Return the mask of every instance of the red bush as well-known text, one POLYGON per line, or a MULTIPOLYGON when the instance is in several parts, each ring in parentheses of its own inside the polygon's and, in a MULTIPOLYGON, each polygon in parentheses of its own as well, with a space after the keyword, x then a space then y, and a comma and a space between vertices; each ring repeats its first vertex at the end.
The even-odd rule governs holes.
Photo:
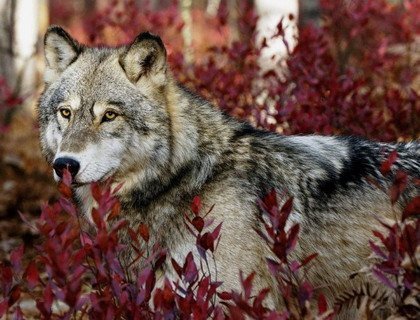
MULTIPOLYGON (((183 58, 183 40, 180 33, 183 24, 176 4, 155 12, 140 7, 132 0, 121 1, 113 1, 102 11, 91 15, 85 24, 89 42, 98 43, 128 43, 140 30, 150 30, 161 35, 169 48, 169 60, 175 75, 181 83, 197 92, 234 116, 250 120, 259 126, 289 134, 299 133, 354 134, 382 140, 391 140, 416 138, 420 129, 418 94, 414 91, 417 61, 412 48, 416 31, 417 5, 415 1, 405 1, 400 4, 392 4, 387 0, 351 1, 322 0, 321 7, 324 19, 322 27, 300 26, 298 44, 290 54, 286 62, 287 68, 282 79, 275 71, 262 74, 258 61, 260 49, 254 43, 257 18, 251 7, 242 1, 239 8, 238 33, 242 35, 241 39, 228 44, 227 33, 217 31, 226 29, 226 8, 222 5, 217 18, 195 19, 194 24, 199 28, 203 23, 212 25, 216 32, 206 41, 207 51, 192 46, 198 54, 193 65, 187 64, 183 58), (217 35, 225 38, 226 45, 221 45, 217 35)), ((277 35, 282 35, 281 25, 277 35)))
MULTIPOLYGON (((417 139, 420 126, 418 96, 416 89, 416 67, 419 63, 413 50, 419 9, 416 1, 404 1, 397 5, 385 0, 370 0, 342 1, 324 0, 320 2, 323 19, 320 27, 309 25, 300 27, 298 44, 288 57, 283 77, 278 77, 276 72, 262 73, 258 61, 260 49, 255 44, 256 23, 258 18, 247 2, 240 2, 237 25, 240 41, 229 42, 229 36, 233 31, 227 21, 226 5, 222 2, 217 18, 210 18, 193 11, 194 28, 206 30, 206 42, 193 40, 194 64, 187 64, 183 55, 182 20, 176 3, 152 12, 145 4, 141 7, 132 0, 113 1, 102 10, 88 14, 84 19, 85 32, 75 29, 81 39, 89 43, 105 43, 113 45, 130 42, 140 31, 149 30, 161 35, 168 48, 170 62, 175 75, 181 83, 209 99, 222 109, 237 117, 247 119, 262 127, 286 133, 356 134, 379 140, 417 139), (204 47, 197 47, 196 43, 204 47)), ((278 37, 283 34, 279 23, 278 37)))
MULTIPOLYGON (((420 293, 420 288, 418 282, 420 275, 420 261, 419 257, 420 243, 420 196, 416 196, 407 204, 400 217, 396 216, 396 221, 390 222, 379 219, 380 224, 385 228, 386 232, 381 232, 377 230, 373 230, 373 234, 377 239, 377 241, 370 241, 370 246, 377 260, 371 267, 371 271, 378 281, 390 289, 394 294, 392 297, 396 306, 394 314, 411 319, 415 319, 418 315, 420 310, 417 300, 420 293)), ((395 173, 394 182, 389 191, 390 199, 394 205, 409 183, 415 185, 420 186, 420 181, 412 181, 415 179, 400 171, 395 173)), ((386 175, 390 174, 390 168, 398 155, 395 152, 382 166, 382 173, 386 175)))
MULTIPOLYGON (((186 226, 196 240, 197 257, 190 251, 182 265, 170 259, 175 274, 173 279, 159 278, 159 267, 167 260, 165 251, 155 244, 150 248, 148 227, 142 224, 135 230, 119 216, 120 206, 117 200, 110 189, 110 183, 92 185, 92 194, 98 206, 91 211, 92 223, 86 231, 81 222, 82 217, 70 199, 72 195, 70 174, 66 172, 59 188, 62 195, 57 203, 44 207, 40 217, 33 226, 42 237, 40 244, 36 246, 36 257, 28 263, 22 263, 24 251, 23 245, 12 251, 9 260, 0 263, 0 317, 7 313, 13 313, 18 320, 29 310, 21 310, 20 301, 29 299, 36 302, 36 313, 38 317, 49 319, 53 318, 126 319, 191 319, 246 319, 332 319, 334 311, 329 308, 322 293, 318 293, 317 314, 311 306, 314 298, 314 289, 300 270, 316 257, 316 252, 299 261, 290 259, 290 254, 296 246, 300 229, 299 224, 286 226, 292 207, 292 199, 287 200, 279 209, 276 192, 272 192, 261 201, 263 230, 254 230, 266 241, 273 255, 267 258, 267 267, 276 280, 284 305, 284 310, 272 310, 263 305, 270 289, 254 292, 252 283, 255 273, 246 276, 239 274, 243 290, 227 292, 220 290, 221 282, 214 279, 208 266, 223 231, 222 223, 213 228, 212 220, 207 217, 211 210, 203 214, 199 197, 195 197, 191 207, 191 212, 185 215, 186 226), (128 260, 124 252, 128 246, 136 254, 128 260)), ((390 294, 372 294, 369 289, 351 292, 337 300, 336 310, 365 295, 374 306, 366 312, 375 310, 384 303, 394 307, 392 314, 411 317, 419 311, 415 301, 419 289, 416 281, 419 277, 418 250, 420 246, 419 196, 408 204, 401 217, 394 223, 379 221, 389 232, 372 232, 382 243, 370 242, 371 249, 378 258, 370 268, 373 275, 383 284, 394 291, 390 294)), ((402 172, 395 172, 395 181, 389 191, 391 200, 394 204, 410 179, 402 172)), ((396 157, 395 152, 381 167, 383 174, 390 172, 396 157)))
MULTIPOLYGON (((11 252, 9 260, 0 264, 1 291, 0 300, 0 317, 11 312, 17 317, 29 310, 20 310, 20 300, 30 298, 36 302, 37 315, 45 319, 56 318, 82 318, 86 316, 90 319, 165 319, 182 318, 207 319, 211 317, 218 319, 249 317, 255 319, 297 319, 310 313, 309 304, 312 294, 312 286, 301 278, 297 271, 316 256, 310 256, 301 262, 289 261, 288 256, 296 244, 299 226, 295 225, 288 231, 284 230, 292 207, 291 199, 279 211, 274 192, 260 204, 269 221, 264 221, 266 233, 259 233, 267 242, 278 260, 267 260, 271 272, 277 277, 280 289, 285 299, 286 311, 269 310, 262 305, 269 291, 265 288, 255 296, 251 295, 254 274, 245 277, 241 274, 242 291, 222 292, 219 288, 221 283, 212 278, 208 264, 218 246, 222 224, 212 228, 212 221, 206 217, 211 212, 202 213, 199 196, 195 198, 191 207, 191 213, 185 215, 186 226, 196 240, 196 246, 199 257, 190 252, 182 265, 171 259, 177 278, 173 280, 165 279, 157 287, 157 271, 166 258, 165 251, 155 244, 150 252, 146 250, 149 239, 148 227, 142 224, 135 230, 128 226, 128 222, 119 217, 119 204, 110 188, 108 183, 103 186, 92 184, 92 192, 98 207, 92 210, 93 225, 85 231, 80 221, 81 217, 71 200, 70 175, 67 171, 59 188, 62 195, 57 203, 43 208, 41 216, 33 227, 41 234, 42 238, 36 249, 36 257, 25 265, 21 262, 24 252, 23 245, 11 252), (121 254, 129 245, 136 254, 128 263, 121 254), (288 308, 296 302, 299 307, 298 311, 288 308), (130 238, 128 242, 122 239, 122 234, 128 234, 130 238), (58 301, 62 303, 59 308, 58 301)), ((319 314, 327 312, 326 301, 321 297, 319 303, 319 314)))

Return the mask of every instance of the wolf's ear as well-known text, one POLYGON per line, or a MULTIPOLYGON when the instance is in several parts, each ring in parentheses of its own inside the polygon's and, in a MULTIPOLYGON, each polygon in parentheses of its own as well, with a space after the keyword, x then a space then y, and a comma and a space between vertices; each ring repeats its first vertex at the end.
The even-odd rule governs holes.
POLYGON ((50 26, 47 31, 44 38, 44 47, 46 63, 45 78, 45 83, 50 83, 57 79, 66 68, 77 59, 82 50, 82 46, 68 34, 65 30, 58 26, 50 26))
POLYGON ((121 66, 124 70, 129 80, 133 83, 138 84, 143 87, 140 80, 146 80, 150 83, 151 81, 154 86, 162 87, 166 82, 166 73, 167 69, 166 56, 166 50, 162 41, 159 37, 148 32, 141 33, 121 56, 119 61, 121 66))

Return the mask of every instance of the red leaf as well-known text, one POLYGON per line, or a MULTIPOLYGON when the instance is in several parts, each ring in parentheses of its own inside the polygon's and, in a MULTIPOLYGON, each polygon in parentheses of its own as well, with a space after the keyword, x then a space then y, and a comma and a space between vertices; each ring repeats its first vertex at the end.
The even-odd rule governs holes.
POLYGON ((231 300, 232 298, 232 294, 229 292, 224 291, 220 293, 218 292, 217 294, 220 299, 225 300, 231 300))
POLYGON ((318 297, 318 315, 321 315, 325 313, 328 309, 328 307, 326 299, 323 293, 320 293, 318 297))
POLYGON ((297 243, 300 226, 299 224, 295 224, 291 229, 289 232, 287 244, 287 253, 293 251, 297 243))
MULTIPOLYGON (((273 253, 282 261, 285 262, 287 261, 287 257, 286 250, 285 241, 276 241, 273 246, 272 249, 273 253)), ((284 236, 284 233, 283 234, 284 236)))
POLYGON ((121 208, 120 202, 118 201, 116 201, 113 205, 111 209, 111 211, 107 218, 107 221, 109 221, 119 216, 121 208))
POLYGON ((92 246, 93 244, 92 238, 91 237, 89 233, 84 233, 84 232, 80 234, 80 239, 81 243, 85 246, 92 246))
POLYGON ((263 199, 262 205, 264 210, 268 212, 271 212, 272 208, 277 208, 278 206, 277 198, 277 194, 275 190, 273 189, 270 193, 266 195, 263 199))
POLYGON ((390 195, 392 204, 394 204, 399 198, 401 194, 404 190, 406 187, 408 178, 407 174, 401 171, 398 171, 396 175, 395 180, 392 185, 390 189, 390 195))
POLYGON ((307 304, 305 302, 310 300, 312 296, 313 292, 313 288, 311 284, 307 281, 304 281, 300 286, 298 295, 299 301, 301 306, 303 307, 307 304))
POLYGON ((244 294, 246 299, 249 299, 251 295, 253 285, 252 285, 254 277, 255 277, 255 272, 253 272, 245 279, 243 279, 243 275, 241 271, 240 274, 240 275, 242 286, 244 290, 244 294))
POLYGON ((375 237, 379 238, 384 244, 385 238, 382 233, 376 230, 373 230, 372 232, 374 236, 377 236, 375 237))
POLYGON ((293 273, 302 267, 302 264, 297 261, 293 260, 294 261, 289 262, 289 265, 290 269, 293 273))
POLYGON ((61 181, 58 186, 58 190, 60 193, 64 198, 69 199, 72 197, 72 189, 67 185, 63 182, 61 181))
POLYGON ((131 239, 131 241, 135 242, 137 244, 139 243, 137 234, 133 229, 129 228, 128 229, 127 228, 128 234, 131 239))
POLYGON ((191 222, 191 223, 195 228, 198 232, 201 232, 204 226, 204 222, 203 218, 199 217, 201 216, 197 216, 195 217, 194 217, 192 221, 191 222))
POLYGON ((209 250, 212 252, 214 252, 214 240, 215 240, 212 235, 208 232, 207 232, 197 238, 197 242, 200 247, 205 250, 209 250))
POLYGON ((12 289, 9 295, 8 303, 9 307, 13 306, 14 303, 18 301, 21 295, 21 290, 19 285, 15 285, 12 289))
POLYGON ((110 244, 108 235, 105 230, 101 229, 98 233, 95 240, 96 240, 96 244, 98 245, 101 250, 105 252, 110 244))
POLYGON ((198 215, 199 215, 201 208, 201 200, 199 196, 195 196, 192 202, 191 207, 192 212, 197 216, 198 215))
POLYGON ((21 264, 24 251, 24 244, 21 244, 21 245, 12 251, 10 255, 10 261, 12 265, 15 272, 19 272, 21 269, 21 264))
POLYGON ((52 289, 50 284, 48 284, 44 291, 43 300, 43 305, 48 314, 51 314, 51 309, 53 301, 53 294, 52 289))
POLYGON ((376 268, 373 268, 372 271, 373 275, 383 284, 386 286, 395 290, 396 289, 396 285, 381 271, 376 268))
POLYGON ((112 194, 115 195, 120 191, 124 184, 125 183, 121 183, 119 184, 112 190, 112 194))
POLYGON ((4 292, 8 292, 10 289, 12 285, 13 281, 13 272, 10 266, 4 266, 0 265, 1 276, 0 278, 1 282, 1 286, 4 292))
POLYGON ((243 311, 238 307, 231 305, 229 305, 229 311, 230 319, 240 320, 244 320, 246 319, 243 311))
POLYGON ((216 240, 219 236, 223 222, 221 222, 213 231, 211 234, 214 240, 216 240))
POLYGON ((277 31, 275 36, 280 36, 284 35, 284 30, 283 23, 284 17, 282 17, 277 25, 277 31))
POLYGON ((395 150, 391 152, 388 157, 381 165, 380 170, 383 175, 384 175, 388 174, 391 170, 392 165, 394 164, 398 157, 398 154, 396 150, 395 150))
POLYGON ((369 244, 373 252, 379 257, 386 260, 387 258, 387 257, 380 247, 375 244, 374 242, 370 241, 369 240, 369 244))
POLYGON ((141 272, 137 280, 137 284, 140 286, 141 286, 146 283, 149 278, 151 275, 153 271, 150 267, 145 267, 141 272))
POLYGON ((165 261, 166 259, 166 253, 163 249, 157 256, 157 258, 155 262, 154 261, 154 266, 155 270, 161 267, 165 261))
POLYGON ((264 232, 260 230, 260 229, 256 227, 254 228, 253 228, 256 233, 264 240, 267 244, 271 242, 270 241, 266 235, 267 234, 262 233, 264 232))
MULTIPOLYGON (((192 295, 187 295, 186 298, 181 298, 179 302, 179 307, 180 311, 184 314, 191 314, 192 312, 192 301, 193 303, 192 295)), ((198 315, 196 315, 197 310, 199 310, 200 309, 196 308, 195 307, 193 317, 191 318, 195 319, 195 318, 199 319, 202 318, 198 315)))
POLYGON ((65 186, 70 187, 72 183, 72 177, 70 172, 67 168, 63 170, 63 175, 61 180, 65 186))
POLYGON ((276 261, 270 258, 266 258, 267 265, 269 270, 273 276, 277 276, 280 269, 280 264, 276 261))
POLYGON ((35 261, 31 261, 28 266, 25 273, 26 273, 26 278, 29 288, 32 289, 39 283, 39 274, 36 266, 34 262, 35 261))
POLYGON ((99 212, 96 208, 93 208, 91 213, 92 217, 92 218, 98 229, 103 229, 104 227, 104 221, 103 221, 101 216, 99 212))
POLYGON ((293 197, 290 197, 283 205, 281 209, 281 213, 286 214, 287 216, 291 213, 293 206, 293 197))
POLYGON ((191 283, 195 282, 198 276, 198 271, 192 254, 191 252, 187 255, 183 269, 184 276, 186 281, 189 283, 191 283))
POLYGON ((2 300, 4 301, 0 302, 0 318, 2 318, 7 311, 8 309, 8 304, 7 300, 2 300))
POLYGON ((414 216, 419 216, 420 214, 420 196, 417 196, 411 200, 407 205, 403 211, 402 217, 402 221, 403 221, 408 218, 414 216))
POLYGON ((91 186, 91 192, 93 197, 97 203, 99 203, 102 197, 102 191, 98 183, 92 183, 91 186))
POLYGON ((209 293, 210 276, 207 276, 199 280, 199 287, 197 291, 197 300, 203 302, 204 300, 205 295, 209 293))
POLYGON ((260 309, 263 307, 262 304, 262 303, 268 294, 269 294, 270 290, 269 288, 265 288, 260 291, 255 299, 254 298, 253 307, 255 309, 260 309))
POLYGON ((305 266, 306 265, 311 261, 318 256, 318 253, 314 253, 308 256, 301 262, 301 266, 305 266))
POLYGON ((172 258, 171 257, 171 261, 173 268, 174 266, 174 269, 178 275, 180 278, 182 274, 182 269, 180 265, 172 258))
POLYGON ((293 197, 290 197, 284 204, 281 209, 280 212, 279 222, 277 227, 276 228, 276 229, 283 230, 285 227, 287 221, 292 210, 293 206, 293 197))
POLYGON ((76 217, 76 209, 72 202, 69 199, 61 197, 59 200, 60 205, 63 209, 64 211, 68 213, 74 217, 76 217))
POLYGON ((146 224, 141 223, 139 226, 138 230, 141 236, 144 240, 144 241, 148 242, 150 237, 149 230, 146 224))

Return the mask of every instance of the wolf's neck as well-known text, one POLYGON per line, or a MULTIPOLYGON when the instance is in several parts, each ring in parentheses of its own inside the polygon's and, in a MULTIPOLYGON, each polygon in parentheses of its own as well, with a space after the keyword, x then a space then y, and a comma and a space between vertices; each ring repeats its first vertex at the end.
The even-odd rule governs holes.
POLYGON ((222 160, 224 154, 228 148, 232 123, 228 126, 227 122, 234 122, 206 101, 175 85, 169 87, 166 96, 167 111, 170 121, 170 136, 167 166, 158 170, 152 169, 137 176, 126 187, 127 199, 132 199, 135 194, 135 202, 128 206, 142 208, 147 207, 151 202, 163 201, 165 197, 174 201, 183 200, 187 201, 190 196, 198 194, 202 186, 215 173, 215 169, 222 160))

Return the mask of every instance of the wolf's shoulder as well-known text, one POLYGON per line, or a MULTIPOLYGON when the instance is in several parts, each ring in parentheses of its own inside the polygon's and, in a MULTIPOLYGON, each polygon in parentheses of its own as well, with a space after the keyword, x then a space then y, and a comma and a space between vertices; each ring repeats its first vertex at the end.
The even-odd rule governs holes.
POLYGON ((313 172, 325 172, 328 177, 328 185, 332 182, 347 185, 351 182, 356 182, 368 176, 380 179, 382 175, 380 171, 381 164, 388 158, 392 151, 397 151, 398 155, 395 165, 396 170, 400 169, 415 177, 420 176, 420 143, 416 141, 404 143, 383 143, 356 136, 332 136, 310 135, 295 135, 287 136, 254 128, 248 124, 242 124, 236 128, 232 137, 236 141, 241 141, 249 146, 250 158, 260 162, 265 161, 268 165, 285 167, 306 174, 313 172))
POLYGON ((415 141, 395 143, 387 143, 371 140, 357 136, 327 136, 312 134, 314 135, 290 135, 288 136, 256 128, 247 123, 242 123, 234 128, 232 139, 236 141, 237 139, 247 140, 251 144, 274 152, 284 150, 294 153, 305 154, 309 154, 329 157, 333 155, 340 157, 349 157, 353 156, 363 160, 384 160, 393 150, 397 151, 400 159, 409 158, 415 161, 420 161, 420 141, 415 141))

